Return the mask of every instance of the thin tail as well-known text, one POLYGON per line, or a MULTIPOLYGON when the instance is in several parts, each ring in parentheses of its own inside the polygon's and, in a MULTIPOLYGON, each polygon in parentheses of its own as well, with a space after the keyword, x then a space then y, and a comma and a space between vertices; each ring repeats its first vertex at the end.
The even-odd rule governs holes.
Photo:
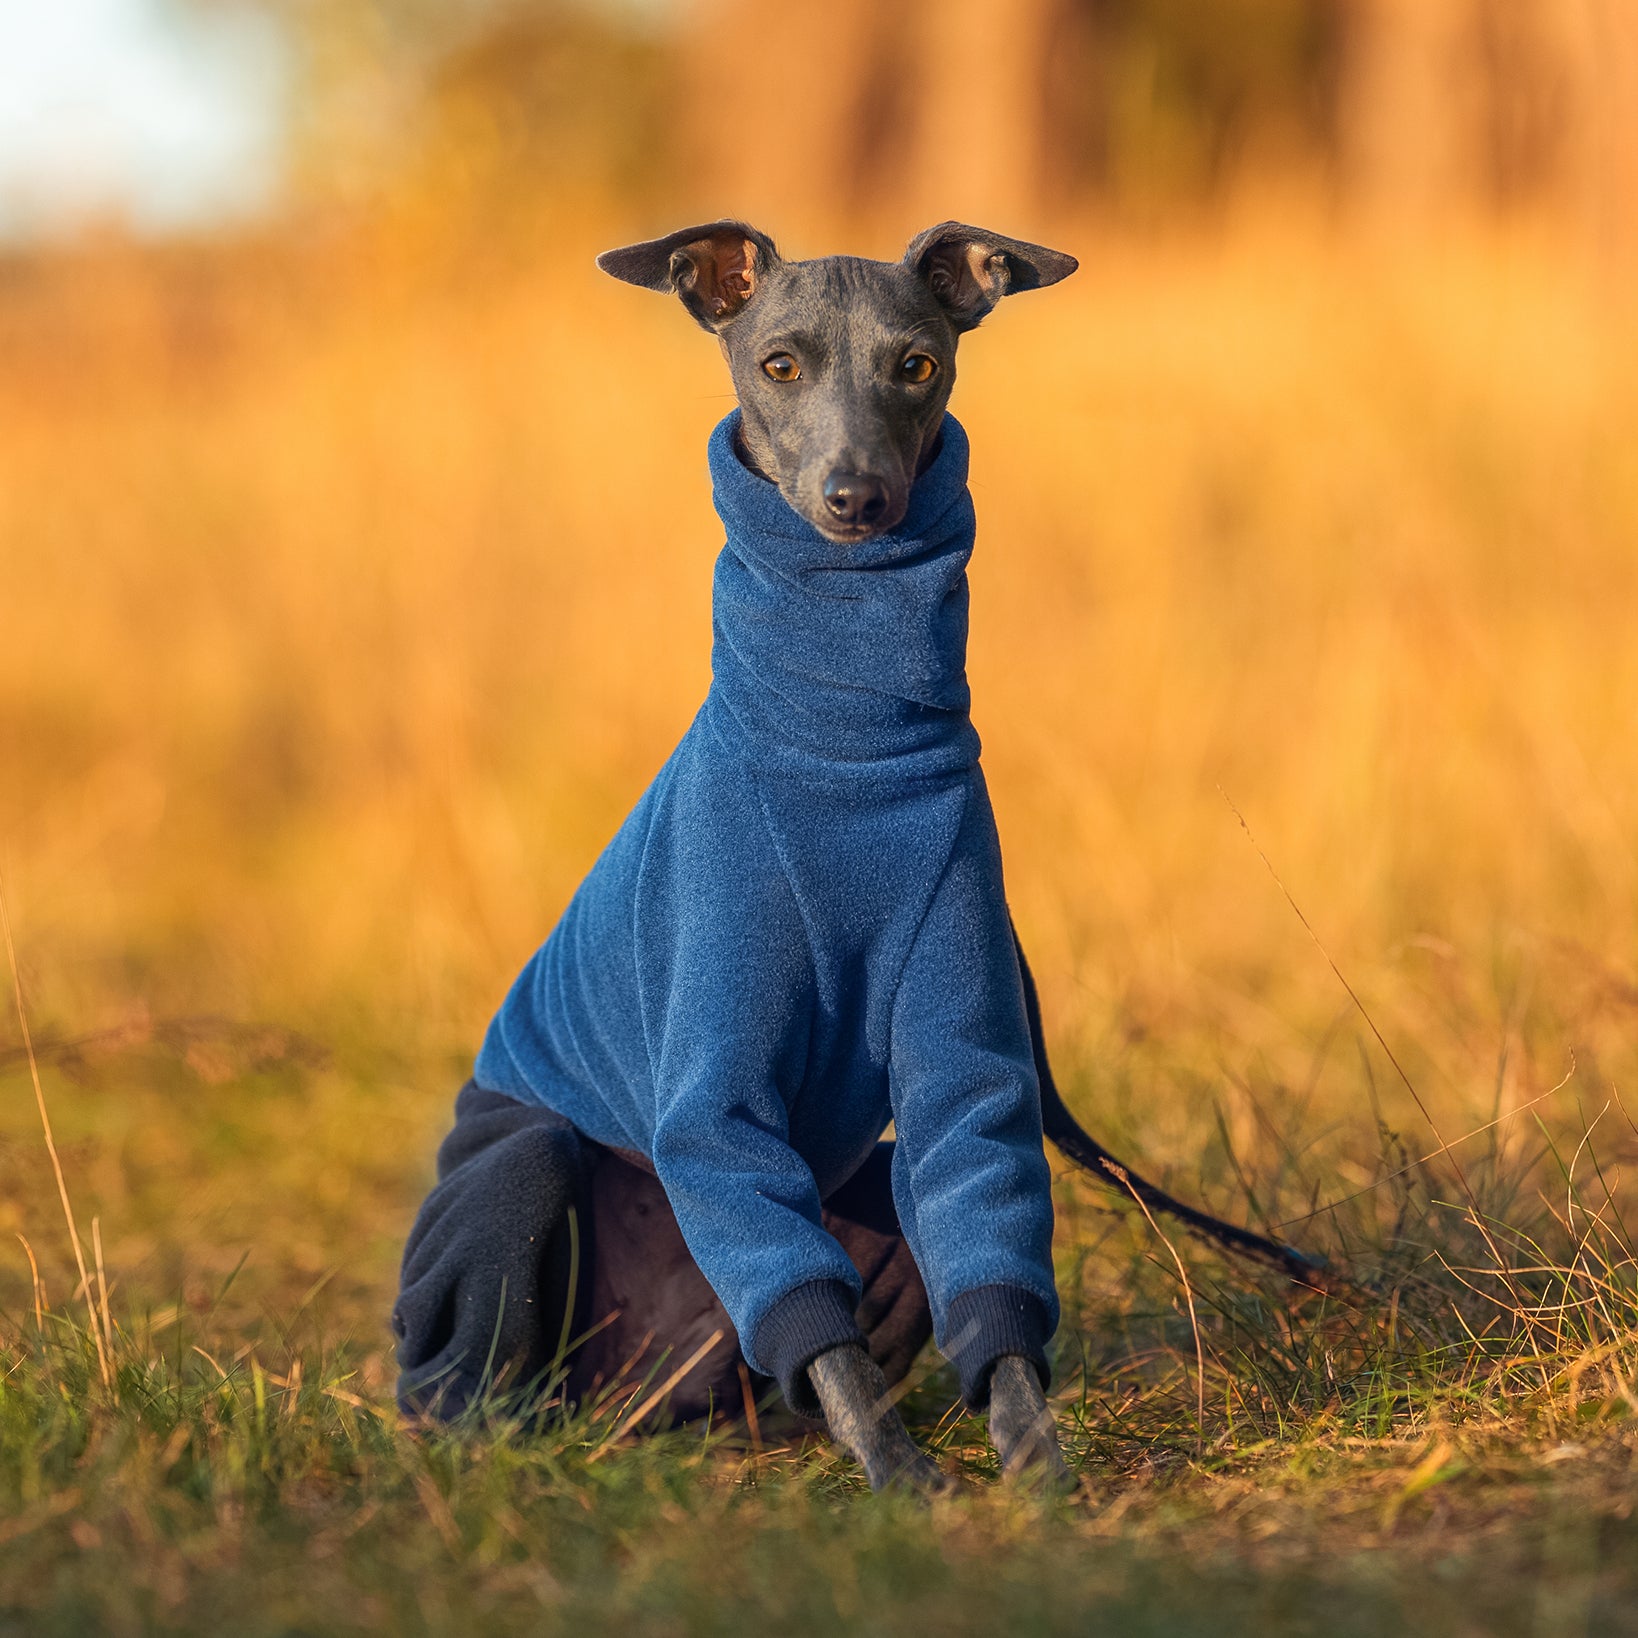
POLYGON ((1112 1187, 1133 1194, 1150 1210, 1164 1212, 1182 1222, 1188 1229, 1228 1250, 1278 1269, 1300 1285, 1322 1287, 1326 1260, 1193 1208, 1145 1180, 1101 1146, 1080 1127, 1058 1093, 1047 1056, 1038 995, 1023 949, 1014 929, 1014 941, 1023 987, 1032 1046, 1040 1086, 1044 1134, 1062 1153, 1112 1187))

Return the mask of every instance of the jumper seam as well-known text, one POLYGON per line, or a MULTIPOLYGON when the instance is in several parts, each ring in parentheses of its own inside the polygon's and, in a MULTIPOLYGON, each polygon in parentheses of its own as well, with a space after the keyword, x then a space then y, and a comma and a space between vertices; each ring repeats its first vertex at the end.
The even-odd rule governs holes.
POLYGON ((950 847, 933 888, 922 910, 895 975, 887 1006, 889 1057, 891 1053, 893 1022, 904 977, 935 903, 949 875, 966 823, 972 795, 972 769, 968 768, 964 778, 962 811, 953 833, 950 847))
MULTIPOLYGON (((763 782, 754 769, 747 764, 744 770, 756 794, 758 815, 769 847, 778 865, 780 878, 795 910, 797 919, 803 930, 809 971, 816 1001, 818 997, 819 974, 818 945, 809 912, 796 888, 768 808, 768 797, 763 782)), ((788 1123, 812 1077, 817 1039, 810 1008, 802 1073, 791 1100, 786 1104, 788 1123)))

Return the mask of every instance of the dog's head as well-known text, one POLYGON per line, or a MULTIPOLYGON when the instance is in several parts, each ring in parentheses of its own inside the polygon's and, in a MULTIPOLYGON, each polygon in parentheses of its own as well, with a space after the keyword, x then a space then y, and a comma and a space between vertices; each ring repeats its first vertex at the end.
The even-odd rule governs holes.
POLYGON ((676 294, 698 323, 719 337, 741 405, 743 457, 779 488, 790 505, 828 538, 842 545, 866 540, 894 527, 905 515, 911 484, 931 459, 954 379, 957 338, 977 326, 1004 296, 1057 283, 1077 268, 1072 256, 962 224, 947 222, 918 235, 897 264, 840 256, 786 263, 766 235, 739 221, 719 221, 605 253, 597 259, 602 270, 638 286, 676 294))

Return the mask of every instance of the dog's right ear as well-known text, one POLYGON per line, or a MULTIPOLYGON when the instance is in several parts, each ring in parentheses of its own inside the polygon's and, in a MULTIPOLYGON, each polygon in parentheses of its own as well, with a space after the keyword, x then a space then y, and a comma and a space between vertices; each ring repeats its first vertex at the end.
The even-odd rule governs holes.
POLYGON ((741 221, 727 220, 676 231, 662 238, 604 252, 596 258, 600 269, 623 281, 661 292, 674 292, 701 326, 715 333, 739 313, 780 259, 771 238, 741 221))

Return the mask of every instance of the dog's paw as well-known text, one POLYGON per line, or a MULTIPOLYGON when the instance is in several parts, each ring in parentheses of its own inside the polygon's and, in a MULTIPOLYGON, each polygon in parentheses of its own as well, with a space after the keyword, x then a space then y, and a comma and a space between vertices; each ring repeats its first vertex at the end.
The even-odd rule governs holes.
POLYGON ((1009 1485, 1026 1492, 1046 1496, 1069 1496, 1080 1488, 1079 1481, 1069 1468, 1055 1439, 1045 1450, 1003 1454, 1002 1461, 1003 1478, 1009 1485))
POLYGON ((999 1361, 992 1374, 989 1419, 991 1439, 999 1455, 1004 1479, 1010 1484, 1044 1494, 1071 1494, 1078 1486, 1062 1455, 1054 1419, 1033 1366, 1026 1360, 1009 1356, 999 1361))

